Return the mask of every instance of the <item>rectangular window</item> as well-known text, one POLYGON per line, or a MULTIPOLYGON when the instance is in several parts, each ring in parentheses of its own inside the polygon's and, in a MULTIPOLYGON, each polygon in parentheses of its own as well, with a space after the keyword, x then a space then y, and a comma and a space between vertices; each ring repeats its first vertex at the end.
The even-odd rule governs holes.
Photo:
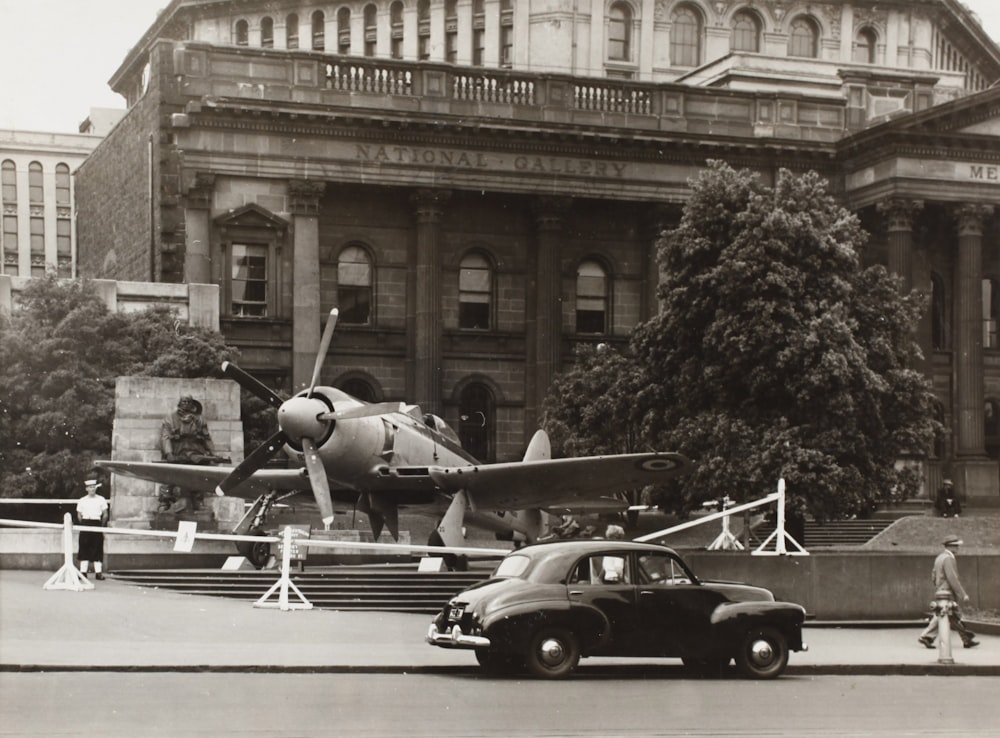
POLYGON ((367 325, 370 319, 371 307, 371 289, 366 287, 340 286, 337 292, 338 305, 340 312, 339 318, 342 323, 354 325, 367 325))
POLYGON ((61 218, 56 221, 57 233, 57 253, 61 256, 69 256, 71 253, 71 221, 65 218, 61 218))
POLYGON ((232 301, 232 315, 236 317, 263 317, 267 315, 267 268, 268 250, 265 245, 232 244, 232 270, 231 279, 232 301))
POLYGON ((29 222, 30 230, 30 246, 32 254, 39 254, 44 255, 45 251, 44 228, 44 217, 31 217, 29 222))

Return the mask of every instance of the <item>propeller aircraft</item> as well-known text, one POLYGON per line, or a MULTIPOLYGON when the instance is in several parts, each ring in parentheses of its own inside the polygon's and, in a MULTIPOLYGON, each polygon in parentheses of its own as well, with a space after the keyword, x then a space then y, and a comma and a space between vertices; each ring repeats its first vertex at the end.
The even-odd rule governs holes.
MULTIPOLYGON (((536 431, 521 462, 481 464, 461 447, 458 436, 441 418, 404 403, 366 403, 334 387, 318 386, 320 372, 333 336, 339 311, 333 309, 324 329, 309 388, 286 400, 231 362, 223 363, 223 374, 276 409, 278 431, 235 467, 104 460, 95 464, 117 474, 255 501, 233 532, 237 534, 264 535, 263 526, 272 505, 295 495, 311 492, 327 529, 334 520, 334 500, 366 513, 376 541, 386 527, 397 541, 399 536, 398 509, 409 508, 441 519, 429 545, 462 546, 466 524, 496 533, 500 539, 532 543, 546 532, 546 515, 624 507, 622 499, 609 500, 625 489, 655 484, 690 471, 693 464, 681 454, 659 452, 552 459, 549 438, 543 430, 536 431), (268 462, 283 451, 288 457, 288 468, 270 468, 268 462)), ((236 547, 257 567, 263 566, 269 554, 268 546, 240 542, 236 547)))

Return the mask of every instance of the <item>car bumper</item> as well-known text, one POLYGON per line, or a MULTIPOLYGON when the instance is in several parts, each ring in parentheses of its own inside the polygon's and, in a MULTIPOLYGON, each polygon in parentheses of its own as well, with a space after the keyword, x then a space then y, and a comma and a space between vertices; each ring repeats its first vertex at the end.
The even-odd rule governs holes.
POLYGON ((440 631, 435 623, 431 623, 425 640, 432 645, 447 648, 472 649, 489 648, 491 643, 489 638, 464 634, 458 624, 445 631, 440 631))

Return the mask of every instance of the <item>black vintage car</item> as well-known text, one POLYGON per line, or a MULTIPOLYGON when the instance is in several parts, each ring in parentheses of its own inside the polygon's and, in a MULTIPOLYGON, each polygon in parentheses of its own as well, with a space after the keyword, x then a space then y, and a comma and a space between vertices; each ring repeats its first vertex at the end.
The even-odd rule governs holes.
POLYGON ((801 634, 806 611, 797 604, 777 602, 769 590, 736 583, 699 581, 674 550, 659 545, 625 541, 579 539, 528 546, 506 555, 489 579, 462 591, 446 605, 430 626, 426 641, 439 647, 473 649, 480 664, 487 670, 512 671, 524 667, 540 678, 557 678, 569 675, 583 656, 676 657, 700 675, 718 674, 734 659, 739 670, 748 677, 763 679, 777 678, 787 665, 789 651, 806 651, 801 634))

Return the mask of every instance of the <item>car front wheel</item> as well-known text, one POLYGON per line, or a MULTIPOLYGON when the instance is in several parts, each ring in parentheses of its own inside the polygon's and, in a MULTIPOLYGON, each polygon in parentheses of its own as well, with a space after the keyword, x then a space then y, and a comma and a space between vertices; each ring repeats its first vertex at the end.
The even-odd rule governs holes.
POLYGON ((744 637, 736 656, 736 664, 741 673, 751 678, 760 679, 774 679, 782 674, 788 662, 788 647, 786 639, 779 631, 770 627, 761 627, 750 630, 744 637))
POLYGON ((577 638, 570 630, 563 628, 546 628, 537 632, 531 639, 525 661, 529 671, 536 677, 554 679, 568 676, 576 667, 580 658, 580 650, 577 638))

